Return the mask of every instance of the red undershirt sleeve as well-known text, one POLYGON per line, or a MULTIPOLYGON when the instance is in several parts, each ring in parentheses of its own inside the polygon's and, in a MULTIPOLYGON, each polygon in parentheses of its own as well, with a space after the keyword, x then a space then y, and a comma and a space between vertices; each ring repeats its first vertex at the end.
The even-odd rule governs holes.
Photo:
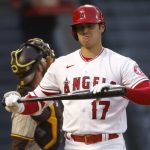
MULTIPOLYGON (((41 102, 31 102, 33 103, 28 102, 24 103, 25 109, 22 113, 22 114, 29 115, 36 113, 38 110, 39 112, 39 106, 40 104, 42 109, 43 108, 45 104, 43 101, 41 102)), ((24 98, 34 98, 32 97, 34 96, 28 95, 24 98)))
POLYGON ((31 102, 33 103, 28 102, 23 104, 25 105, 25 109, 23 113, 22 114, 30 115, 36 113, 38 110, 39 112, 39 106, 40 104, 42 109, 43 108, 45 104, 44 102, 39 102, 39 105, 38 102, 31 102))
MULTIPOLYGON (((23 108, 25 108, 23 112, 21 114, 27 115, 31 115, 37 112, 45 106, 47 104, 43 101, 39 102, 41 101, 37 102, 29 102, 23 103, 25 107, 23 108)), ((33 95, 32 97, 29 93, 26 97, 25 95, 25 98, 33 98, 33 95)), ((47 93, 48 96, 51 96, 57 94, 55 93, 47 93)), ((34 97, 35 99, 35 96, 34 97)))
POLYGON ((150 105, 150 81, 144 81, 140 83, 133 89, 129 88, 127 88, 127 92, 125 96, 126 98, 138 104, 145 105, 150 105))

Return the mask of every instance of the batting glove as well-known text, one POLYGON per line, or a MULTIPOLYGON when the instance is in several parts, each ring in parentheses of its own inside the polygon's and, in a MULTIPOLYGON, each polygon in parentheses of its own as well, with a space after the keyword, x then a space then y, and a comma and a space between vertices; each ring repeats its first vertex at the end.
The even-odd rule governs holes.
POLYGON ((104 90, 106 90, 111 88, 120 87, 120 85, 114 85, 107 83, 102 83, 98 84, 91 88, 90 92, 92 92, 94 94, 102 92, 104 90))
POLYGON ((4 94, 4 100, 3 101, 5 108, 8 112, 21 113, 23 112, 25 108, 24 109, 24 104, 22 103, 18 103, 17 100, 21 99, 21 95, 17 92, 15 91, 11 91, 4 94))

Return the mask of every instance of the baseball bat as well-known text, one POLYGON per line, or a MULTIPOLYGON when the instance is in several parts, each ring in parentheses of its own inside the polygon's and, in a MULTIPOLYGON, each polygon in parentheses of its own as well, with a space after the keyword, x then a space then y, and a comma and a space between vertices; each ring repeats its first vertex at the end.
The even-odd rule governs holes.
POLYGON ((113 97, 124 96, 126 92, 126 88, 124 87, 114 87, 116 88, 105 89, 101 92, 94 94, 91 92, 89 91, 91 90, 80 91, 72 93, 62 94, 58 94, 53 96, 45 97, 29 98, 29 99, 27 98, 18 100, 18 103, 33 102, 43 101, 58 100, 73 100, 90 99, 95 99, 102 98, 113 97))

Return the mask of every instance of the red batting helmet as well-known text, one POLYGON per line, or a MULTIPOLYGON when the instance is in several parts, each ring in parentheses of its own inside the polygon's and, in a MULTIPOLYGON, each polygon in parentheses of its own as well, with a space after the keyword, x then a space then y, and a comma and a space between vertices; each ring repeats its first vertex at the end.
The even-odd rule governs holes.
POLYGON ((83 5, 81 6, 80 6, 74 11, 72 19, 72 25, 71 25, 72 27, 73 35, 76 40, 78 40, 77 33, 76 35, 75 27, 77 24, 90 23, 96 23, 103 24, 105 23, 104 18, 104 17, 101 10, 97 7, 92 5, 83 5))

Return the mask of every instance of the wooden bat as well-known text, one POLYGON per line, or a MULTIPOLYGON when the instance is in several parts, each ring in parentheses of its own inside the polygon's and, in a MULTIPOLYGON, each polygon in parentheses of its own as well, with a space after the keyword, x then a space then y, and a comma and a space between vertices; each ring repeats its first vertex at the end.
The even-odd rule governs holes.
POLYGON ((58 100, 74 100, 91 99, 97 99, 102 98, 113 97, 124 96, 126 92, 126 88, 122 86, 121 87, 117 87, 109 89, 105 89, 101 92, 94 94, 88 90, 80 91, 72 93, 62 94, 58 94, 53 96, 45 97, 30 98, 26 98, 24 99, 18 100, 18 103, 33 102, 43 101, 58 100))

